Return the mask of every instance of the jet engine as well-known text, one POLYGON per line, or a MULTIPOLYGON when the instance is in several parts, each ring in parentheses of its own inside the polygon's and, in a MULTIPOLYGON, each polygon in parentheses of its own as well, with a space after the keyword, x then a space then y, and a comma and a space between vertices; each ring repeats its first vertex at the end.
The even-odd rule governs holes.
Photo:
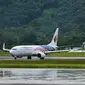
POLYGON ((40 59, 45 59, 43 58, 47 55, 45 53, 41 52, 40 51, 37 55, 40 59))

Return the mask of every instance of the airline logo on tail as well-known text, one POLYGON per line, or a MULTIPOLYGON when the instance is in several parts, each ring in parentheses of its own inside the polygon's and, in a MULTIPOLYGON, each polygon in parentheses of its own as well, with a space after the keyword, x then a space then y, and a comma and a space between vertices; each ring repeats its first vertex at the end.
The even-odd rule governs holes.
POLYGON ((58 36, 56 34, 54 37, 54 42, 56 42, 58 38, 58 36))
POLYGON ((53 37, 52 40, 48 45, 54 47, 58 46, 57 45, 58 37, 58 30, 60 29, 57 28, 53 37))
POLYGON ((55 43, 57 38, 57 37, 55 35, 54 40, 55 43))

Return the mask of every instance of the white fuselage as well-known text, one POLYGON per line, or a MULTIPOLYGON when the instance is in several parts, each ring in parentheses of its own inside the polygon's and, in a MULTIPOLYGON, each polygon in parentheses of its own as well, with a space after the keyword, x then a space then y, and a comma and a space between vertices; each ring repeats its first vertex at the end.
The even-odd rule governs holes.
POLYGON ((36 45, 32 46, 22 45, 24 46, 17 46, 13 47, 10 51, 11 54, 15 56, 23 56, 32 55, 33 51, 40 46, 34 46, 36 45))
POLYGON ((24 45, 20 46, 16 46, 11 49, 10 52, 13 56, 22 56, 20 57, 25 56, 32 56, 34 52, 40 52, 38 51, 45 53, 45 51, 48 51, 46 49, 41 46, 37 45, 24 45))

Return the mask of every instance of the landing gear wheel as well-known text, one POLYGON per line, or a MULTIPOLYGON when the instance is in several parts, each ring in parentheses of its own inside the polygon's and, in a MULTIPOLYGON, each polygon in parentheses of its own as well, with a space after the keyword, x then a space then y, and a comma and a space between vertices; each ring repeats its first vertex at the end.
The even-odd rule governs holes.
POLYGON ((14 57, 15 61, 17 58, 18 57, 14 57))
POLYGON ((31 59, 31 56, 27 56, 27 59, 31 59))
POLYGON ((40 57, 41 60, 44 60, 44 57, 40 57))

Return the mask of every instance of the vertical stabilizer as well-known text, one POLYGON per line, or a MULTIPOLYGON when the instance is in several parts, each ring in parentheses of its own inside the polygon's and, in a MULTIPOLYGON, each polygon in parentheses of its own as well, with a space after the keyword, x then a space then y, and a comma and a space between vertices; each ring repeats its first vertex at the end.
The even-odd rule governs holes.
POLYGON ((57 28, 51 41, 52 42, 48 44, 49 46, 56 47, 57 45, 58 38, 58 34, 59 28, 57 28))

